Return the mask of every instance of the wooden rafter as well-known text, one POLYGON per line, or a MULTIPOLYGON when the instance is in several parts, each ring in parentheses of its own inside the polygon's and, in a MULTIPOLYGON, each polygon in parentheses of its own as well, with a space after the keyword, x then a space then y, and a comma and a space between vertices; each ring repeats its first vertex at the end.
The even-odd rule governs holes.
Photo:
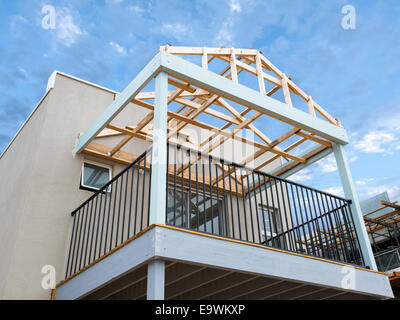
MULTIPOLYGON (((288 170, 301 163, 305 163, 309 158, 326 149, 332 147, 331 142, 314 132, 295 126, 279 137, 272 140, 255 125, 266 115, 260 111, 254 110, 247 105, 243 111, 237 110, 230 101, 229 97, 213 92, 173 76, 169 75, 168 82, 174 89, 167 92, 168 105, 173 104, 178 106, 175 112, 169 110, 167 114, 168 118, 167 126, 168 134, 168 140, 187 146, 195 150, 210 153, 220 147, 230 139, 253 146, 254 153, 245 155, 244 159, 240 160, 241 164, 246 165, 266 154, 272 155, 256 167, 258 170, 281 157, 288 161, 293 160, 281 172, 288 170), (187 124, 209 132, 208 137, 203 141, 197 141, 183 131, 187 124), (302 156, 295 155, 291 152, 306 141, 312 141, 316 146, 312 151, 302 156), (203 114, 225 122, 223 126, 217 127, 210 122, 200 121, 196 118, 203 114), (261 143, 241 136, 240 132, 245 129, 251 130, 261 143), (281 144, 294 136, 301 138, 286 148, 281 147, 281 144), (222 108, 228 112, 221 112, 216 108, 222 108)), ((314 117, 320 116, 336 126, 341 126, 339 121, 333 117, 293 82, 291 78, 287 76, 263 56, 262 52, 252 49, 192 47, 176 47, 168 45, 159 48, 171 54, 178 55, 196 55, 201 56, 201 68, 210 70, 212 61, 216 59, 226 63, 224 69, 218 74, 239 84, 239 75, 247 73, 256 77, 258 85, 256 90, 267 96, 271 96, 282 89, 285 104, 296 108, 292 101, 291 94, 295 94, 303 99, 308 106, 309 113, 314 117), (268 90, 266 85, 273 85, 268 90)), ((134 125, 128 123, 122 128, 109 123, 106 128, 98 134, 97 138, 104 138, 122 135, 122 139, 112 147, 100 149, 107 152, 101 156, 114 160, 120 159, 125 156, 124 146, 134 138, 152 141, 152 124, 154 116, 154 106, 147 101, 155 99, 155 92, 140 92, 130 101, 137 106, 145 108, 150 111, 134 125)))

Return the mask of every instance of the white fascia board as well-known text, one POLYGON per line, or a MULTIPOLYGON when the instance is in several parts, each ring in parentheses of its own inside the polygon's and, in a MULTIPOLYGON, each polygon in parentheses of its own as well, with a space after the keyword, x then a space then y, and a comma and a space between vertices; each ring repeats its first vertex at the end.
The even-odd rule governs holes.
POLYGON ((315 117, 301 110, 297 109, 270 97, 264 95, 259 92, 240 84, 237 84, 229 79, 202 68, 179 57, 160 51, 161 57, 162 70, 185 81, 190 82, 203 88, 224 96, 282 121, 303 129, 317 133, 323 137, 341 144, 347 144, 349 141, 345 130, 326 121, 315 117))
POLYGON ((114 119, 123 109, 147 84, 152 78, 160 72, 161 68, 161 51, 147 64, 135 78, 108 107, 92 124, 78 140, 75 150, 76 154, 80 152, 104 129, 108 123, 114 119))

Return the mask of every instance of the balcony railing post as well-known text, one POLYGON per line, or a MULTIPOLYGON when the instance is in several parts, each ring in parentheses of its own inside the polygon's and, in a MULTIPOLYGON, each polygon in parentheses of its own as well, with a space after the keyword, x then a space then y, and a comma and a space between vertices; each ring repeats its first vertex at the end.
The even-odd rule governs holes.
POLYGON ((336 143, 332 143, 335 157, 343 188, 344 192, 344 196, 352 201, 350 207, 353 218, 356 231, 360 244, 361 250, 364 260, 365 264, 374 270, 378 270, 376 264, 365 225, 361 209, 358 200, 347 159, 342 145, 336 143))
POLYGON ((151 160, 152 171, 151 178, 150 203, 150 215, 149 224, 151 225, 155 223, 165 224, 166 218, 166 202, 160 199, 166 199, 167 167, 167 110, 168 78, 168 74, 164 72, 160 72, 156 77, 155 86, 155 96, 154 119, 153 142, 151 160))

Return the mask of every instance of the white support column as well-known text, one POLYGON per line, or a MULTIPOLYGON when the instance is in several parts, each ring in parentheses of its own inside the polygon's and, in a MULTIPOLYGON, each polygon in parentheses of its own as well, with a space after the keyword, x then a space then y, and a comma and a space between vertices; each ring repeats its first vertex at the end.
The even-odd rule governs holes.
POLYGON ((150 204, 150 225, 155 224, 153 223, 165 224, 166 218, 166 193, 167 157, 167 109, 168 105, 167 101, 168 87, 168 74, 164 72, 160 72, 156 77, 155 86, 154 126, 152 152, 152 166, 150 204))
POLYGON ((343 145, 335 143, 332 143, 333 149, 344 192, 345 198, 352 200, 351 209, 357 234, 360 243, 362 255, 367 266, 374 270, 377 270, 377 268, 367 232, 366 230, 364 221, 361 209, 358 200, 351 174, 347 159, 345 154, 343 145))
POLYGON ((147 300, 164 300, 165 282, 165 262, 161 260, 154 260, 148 264, 147 283, 147 300))

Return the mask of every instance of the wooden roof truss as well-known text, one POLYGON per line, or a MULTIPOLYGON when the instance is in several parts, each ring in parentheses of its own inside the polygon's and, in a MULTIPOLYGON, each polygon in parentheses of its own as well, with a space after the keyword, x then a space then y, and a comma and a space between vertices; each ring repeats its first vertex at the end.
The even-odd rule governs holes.
MULTIPOLYGON (((178 77, 168 73, 169 90, 168 95, 168 140, 205 153, 211 153, 228 141, 232 139, 254 147, 254 153, 240 160, 240 164, 252 166, 257 169, 261 169, 280 157, 285 165, 273 174, 280 175, 300 164, 305 164, 310 159, 324 151, 330 150, 333 142, 312 129, 291 125, 291 129, 277 138, 272 139, 253 124, 258 120, 272 117, 223 95, 217 93, 190 82, 184 81, 178 77), (189 124, 210 132, 209 136, 202 141, 196 141, 184 131, 189 124), (307 142, 313 142, 314 149, 300 155, 298 149, 307 142), (202 121, 198 119, 203 115, 225 123, 221 126, 215 125, 213 121, 202 121), (250 130, 254 135, 255 139, 246 138, 241 133, 243 129, 250 130), (266 153, 272 155, 262 162, 255 164, 254 160, 259 158, 266 153), (293 142, 283 147, 289 140, 293 142), (184 137, 183 140, 176 137, 184 137)), ((307 104, 308 108, 307 112, 313 117, 323 120, 334 126, 342 128, 340 122, 326 111, 288 77, 269 61, 261 52, 254 49, 217 48, 195 47, 175 47, 168 45, 160 47, 160 51, 173 55, 201 57, 201 69, 210 70, 213 63, 223 66, 218 75, 242 85, 239 75, 256 77, 257 88, 252 88, 267 97, 274 97, 281 91, 284 98, 282 102, 294 109, 293 96, 298 96, 307 104)), ((108 121, 100 132, 81 151, 85 153, 127 164, 133 161, 137 156, 123 150, 124 146, 134 138, 150 141, 153 139, 153 129, 154 105, 155 93, 140 91, 129 102, 151 111, 135 125, 127 124, 121 127, 108 121), (111 147, 100 144, 96 139, 107 136, 121 136, 119 142, 111 147)))

